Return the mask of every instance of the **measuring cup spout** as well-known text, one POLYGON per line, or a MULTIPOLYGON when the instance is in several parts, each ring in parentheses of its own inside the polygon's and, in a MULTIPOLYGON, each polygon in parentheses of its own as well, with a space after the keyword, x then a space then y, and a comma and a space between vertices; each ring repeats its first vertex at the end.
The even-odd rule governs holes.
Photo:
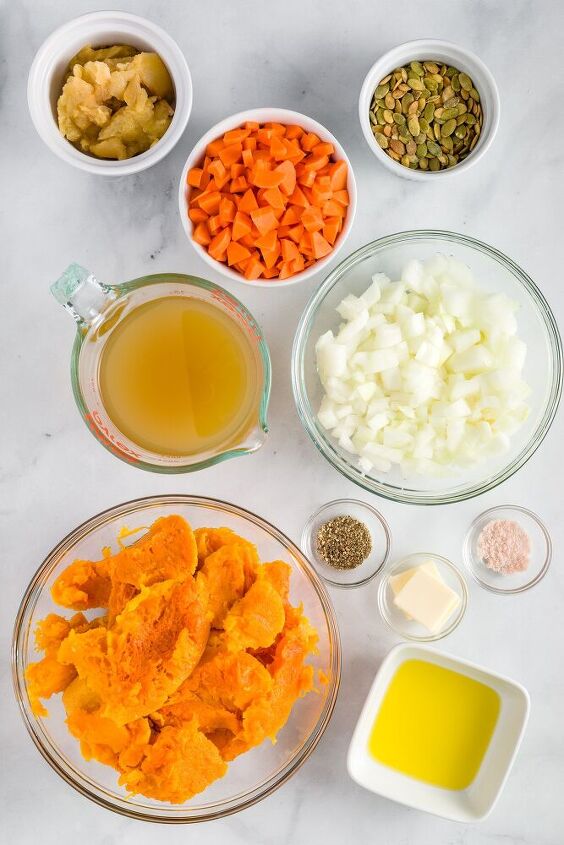
POLYGON ((99 282, 91 272, 80 265, 73 262, 50 288, 51 292, 57 301, 67 309, 79 325, 86 327, 90 326, 107 308, 116 299, 116 292, 109 286, 99 282))

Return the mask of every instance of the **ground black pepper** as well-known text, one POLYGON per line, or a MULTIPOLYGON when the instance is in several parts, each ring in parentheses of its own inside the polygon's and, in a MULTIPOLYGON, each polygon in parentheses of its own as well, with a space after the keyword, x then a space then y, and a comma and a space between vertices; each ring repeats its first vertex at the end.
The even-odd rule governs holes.
POLYGON ((364 523, 348 515, 342 515, 334 518, 322 524, 317 532, 315 545, 317 553, 326 563, 337 569, 352 569, 360 565, 368 556, 372 549, 372 542, 369 530, 364 523))

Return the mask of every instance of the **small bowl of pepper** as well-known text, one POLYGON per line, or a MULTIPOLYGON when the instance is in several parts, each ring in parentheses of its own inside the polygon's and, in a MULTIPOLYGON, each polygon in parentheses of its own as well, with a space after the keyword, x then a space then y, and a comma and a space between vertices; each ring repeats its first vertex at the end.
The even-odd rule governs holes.
POLYGON ((399 45, 379 58, 367 73, 359 96, 359 117, 364 136, 375 157, 385 166, 397 175, 416 181, 425 181, 465 172, 483 156, 492 143, 498 128, 500 109, 499 93, 493 76, 484 63, 472 52, 454 43, 433 39, 421 39, 399 45))
POLYGON ((391 534, 388 524, 382 514, 370 505, 359 500, 349 499, 338 499, 325 504, 310 517, 303 529, 301 544, 303 551, 323 580, 330 585, 344 588, 361 586, 371 581, 386 564, 391 550, 391 534))

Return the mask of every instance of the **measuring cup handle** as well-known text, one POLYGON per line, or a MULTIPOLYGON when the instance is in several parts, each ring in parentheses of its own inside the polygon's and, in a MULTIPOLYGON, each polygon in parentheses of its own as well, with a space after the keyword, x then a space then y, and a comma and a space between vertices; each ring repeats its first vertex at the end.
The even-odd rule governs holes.
POLYGON ((115 300, 116 294, 112 287, 99 282, 90 271, 78 264, 74 263, 68 267, 57 281, 51 285, 51 292, 57 301, 71 313, 76 322, 82 325, 89 325, 115 300))

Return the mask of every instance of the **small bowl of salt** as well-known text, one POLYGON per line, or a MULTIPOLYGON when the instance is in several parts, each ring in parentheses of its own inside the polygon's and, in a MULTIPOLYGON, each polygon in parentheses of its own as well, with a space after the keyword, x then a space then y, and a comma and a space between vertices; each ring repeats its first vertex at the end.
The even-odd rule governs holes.
POLYGON ((480 514, 471 524, 464 540, 463 551, 464 562, 472 577, 484 588, 492 592, 503 594, 521 593, 538 583, 547 572, 552 557, 552 543, 548 530, 541 519, 533 512, 523 507, 514 505, 504 505, 491 508, 480 514))

